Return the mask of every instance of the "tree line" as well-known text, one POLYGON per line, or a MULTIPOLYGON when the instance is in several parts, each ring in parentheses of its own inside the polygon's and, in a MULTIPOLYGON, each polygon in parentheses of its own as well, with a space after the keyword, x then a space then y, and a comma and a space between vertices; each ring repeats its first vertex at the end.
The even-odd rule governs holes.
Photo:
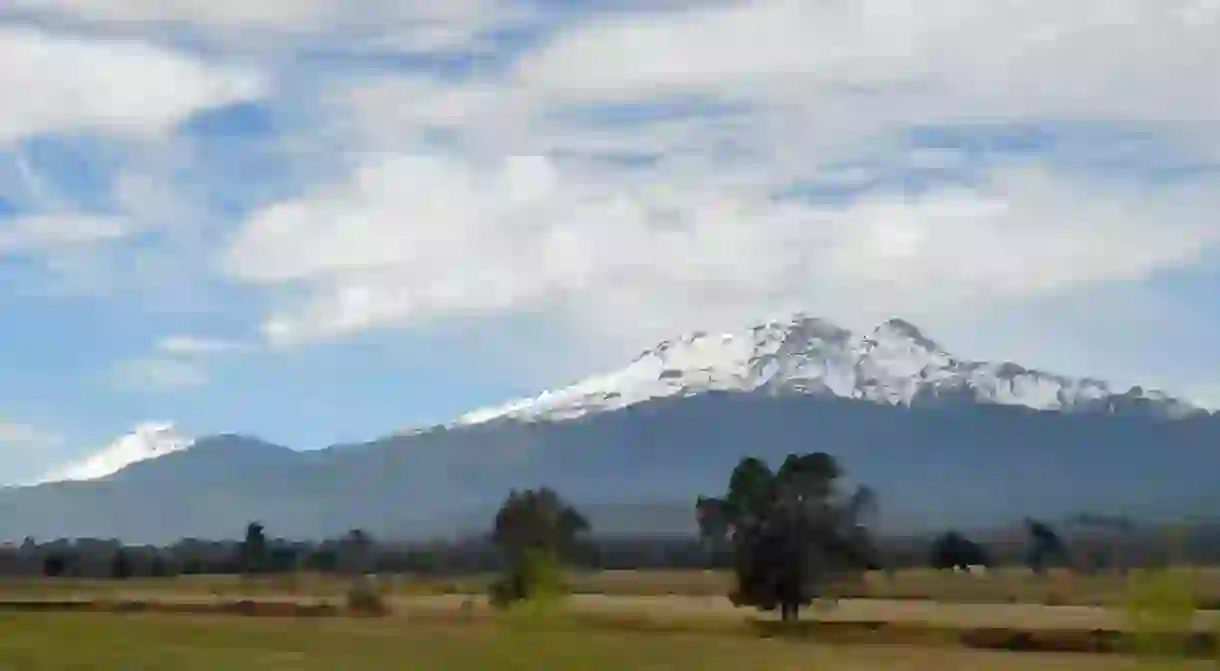
MULTIPOLYGON (((1084 516, 1068 521, 1066 532, 1045 521, 1026 519, 1022 538, 1006 545, 980 543, 950 529, 936 538, 884 539, 875 532, 881 502, 868 487, 845 488, 843 470, 830 454, 818 452, 790 456, 775 470, 759 458, 743 458, 728 476, 723 494, 698 498, 693 508, 700 532, 697 538, 599 538, 581 513, 550 487, 510 492, 484 535, 460 540, 406 543, 375 539, 359 528, 324 542, 303 542, 275 538, 257 521, 250 523, 239 541, 183 540, 169 546, 127 546, 116 540, 82 539, 40 543, 30 537, 19 545, 0 546, 0 574, 60 577, 164 577, 195 574, 263 574, 309 572, 360 575, 372 573, 451 575, 497 572, 503 577, 493 585, 493 599, 507 603, 563 591, 562 566, 592 569, 711 568, 731 570, 738 580, 731 597, 738 604, 778 610, 789 620, 827 584, 844 582, 869 570, 891 570, 920 566, 947 570, 1022 563, 1038 573, 1055 564, 1089 572, 1168 560, 1150 552, 1146 539, 1137 537, 1131 524, 1119 518, 1084 516)), ((1198 560, 1220 561, 1220 533, 1212 532, 1179 549, 1198 560)))

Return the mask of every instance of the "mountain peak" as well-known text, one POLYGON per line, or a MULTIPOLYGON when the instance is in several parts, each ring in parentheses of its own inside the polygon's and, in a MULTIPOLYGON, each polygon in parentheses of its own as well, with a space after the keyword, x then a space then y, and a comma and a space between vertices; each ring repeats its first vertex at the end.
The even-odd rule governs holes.
POLYGON ((132 464, 184 450, 192 446, 193 440, 182 435, 173 422, 146 422, 140 424, 102 450, 80 460, 54 470, 39 479, 39 483, 92 480, 108 477, 132 464))
POLYGON ((887 320, 875 328, 872 333, 872 339, 877 340, 885 338, 907 340, 929 351, 940 351, 941 347, 937 343, 927 336, 915 325, 910 322, 900 318, 895 317, 887 320))
POLYGON ((961 402, 1023 406, 1039 410, 1084 411, 1140 405, 1167 416, 1180 417, 1200 410, 1166 395, 1137 388, 1120 394, 1101 382, 1043 373, 1011 363, 968 362, 954 357, 911 322, 895 316, 861 336, 825 319, 799 311, 786 320, 771 320, 740 332, 714 335, 698 331, 665 341, 642 353, 626 367, 528 398, 462 415, 455 424, 474 424, 496 419, 559 420, 626 407, 652 399, 719 391, 835 397, 895 405, 961 402))

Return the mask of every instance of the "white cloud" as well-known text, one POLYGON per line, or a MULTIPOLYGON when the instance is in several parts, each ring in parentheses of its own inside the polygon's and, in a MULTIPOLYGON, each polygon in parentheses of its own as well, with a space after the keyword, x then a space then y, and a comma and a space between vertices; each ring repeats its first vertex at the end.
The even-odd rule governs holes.
MULTIPOLYGON (((1206 246, 1220 244, 1220 229, 1205 215, 1218 204, 1213 180, 1153 186, 1136 176, 1092 178, 1052 162, 1018 161, 974 175, 978 187, 941 187, 926 193, 875 190, 841 207, 770 199, 773 192, 812 178, 844 188, 869 184, 872 169, 849 164, 916 124, 1096 121, 1131 123, 1188 151, 1220 140, 1220 94, 1208 82, 1207 63, 1220 61, 1220 22, 1196 3, 1087 0, 1083 3, 868 0, 853 3, 755 0, 652 13, 622 13, 570 26, 520 60, 508 76, 467 79, 389 78, 335 87, 326 101, 340 128, 355 142, 352 180, 255 213, 224 254, 223 268, 236 280, 275 288, 281 301, 264 326, 272 339, 305 341, 464 313, 539 311, 564 315, 593 334, 623 338, 634 347, 681 329, 736 324, 764 313, 804 308, 854 323, 899 313, 936 322, 1027 297, 1070 290, 1095 282, 1142 279, 1155 270, 1189 265, 1206 246), (645 122, 613 123, 596 106, 573 118, 573 105, 675 101, 730 102, 731 113, 678 115, 645 122), (545 155, 536 198, 524 206, 504 195, 510 172, 502 157, 545 155), (645 168, 621 169, 599 160, 606 155, 649 155, 657 161, 645 168), (449 132, 454 149, 441 153, 430 140, 437 129, 449 132)), ((893 169, 978 169, 953 152, 923 150, 885 158, 893 169)))
MULTIPOLYGON (((524 59, 518 73, 525 85, 565 96, 613 99, 646 92, 699 91, 801 107, 804 113, 826 114, 825 103, 844 87, 869 87, 907 115, 988 118, 1011 115, 1155 120, 1187 119, 1213 121, 1220 117, 1220 93, 1200 83, 1210 79, 1206 65, 1220 58, 1220 25, 1214 13, 1193 12, 1198 0, 1086 0, 1068 4, 1046 0, 977 3, 970 0, 865 0, 854 2, 807 2, 803 0, 753 0, 699 11, 623 17, 587 24, 561 34, 550 45, 524 59)), ((854 98, 851 109, 872 119, 895 111, 854 98)))
POLYGON ((358 8, 343 0, 262 0, 258 2, 243 2, 236 0, 10 0, 9 12, 30 12, 47 17, 63 18, 109 27, 189 26, 221 38, 236 36, 250 46, 251 30, 264 38, 263 48, 267 36, 290 38, 315 38, 329 35, 345 37, 341 47, 347 50, 373 49, 422 52, 468 45, 484 30, 529 15, 523 4, 504 0, 452 0, 445 2, 401 2, 397 0, 362 0, 358 8))
POLYGON ((136 225, 124 218, 81 215, 34 215, 16 218, 0 224, 0 254, 50 250, 57 248, 86 245, 120 239, 132 233, 136 225))
POLYGON ((165 337, 157 343, 157 350, 169 355, 190 356, 198 356, 239 351, 246 348, 243 343, 220 339, 199 337, 186 335, 178 335, 165 337))
POLYGON ((69 481, 86 481, 107 477, 132 464, 184 450, 192 446, 194 440, 184 436, 172 422, 145 422, 138 425, 130 432, 99 451, 49 471, 30 484, 69 481))
POLYGON ((45 432, 38 428, 27 424, 0 421, 0 446, 6 446, 39 447, 58 444, 63 441, 60 436, 45 432))
POLYGON ((1187 390, 1189 397, 1195 400, 1204 407, 1208 408, 1215 412, 1220 412, 1220 389, 1203 387, 1199 389, 1187 390))
POLYGON ((206 384, 209 378, 206 369, 195 360, 160 356, 151 356, 119 362, 111 372, 111 382, 118 388, 128 391, 147 392, 170 391, 196 387, 206 384))
POLYGON ((0 144, 25 136, 55 132, 89 130, 138 137, 157 135, 198 110, 255 98, 263 93, 264 83, 259 73, 243 69, 212 65, 173 51, 130 40, 81 39, 33 29, 0 26, 0 89, 11 92, 0 109, 0 144))
POLYGON ((1220 230, 1209 215, 1220 202, 1212 183, 1152 188, 1128 181, 1085 181, 1054 175, 1036 166, 996 171, 978 190, 944 189, 911 200, 880 192, 841 208, 772 200, 765 189, 715 182, 675 182, 664 188, 627 181, 581 181, 546 159, 518 157, 494 168, 431 156, 401 156, 371 160, 351 183, 302 200, 278 204, 255 215, 232 243, 223 263, 231 277, 254 284, 294 286, 306 290, 303 302, 285 302, 265 326, 271 338, 285 341, 329 338, 368 328, 406 324, 458 314, 533 311, 559 307, 589 332, 634 342, 672 330, 734 323, 764 311, 806 307, 853 322, 895 313, 962 312, 1000 300, 1063 290, 1089 282, 1139 279, 1155 269, 1193 263, 1201 247, 1220 243, 1220 230))
MULTIPOLYGON (((869 168, 832 166, 915 124, 1079 119, 1132 122, 1219 145, 1216 124, 1167 129, 1166 120, 1220 120, 1220 95, 1209 82, 1208 63, 1220 61, 1220 30, 1215 15, 1183 0, 1079 3, 868 0, 853 3, 757 0, 654 13, 626 13, 569 26, 502 76, 453 81, 444 77, 342 81, 322 92, 324 145, 337 127, 348 144, 324 157, 329 167, 353 164, 351 178, 257 210, 231 239, 218 265, 230 279, 270 291, 276 302, 262 325, 269 340, 287 343, 337 338, 362 330, 469 314, 540 312, 561 316, 588 334, 636 347, 680 329, 737 325, 762 314, 803 307, 854 324, 897 313, 939 320, 1034 295, 1062 292, 1093 282, 1139 279, 1156 270, 1192 263, 1201 248, 1220 243, 1219 230, 1204 214, 1219 204, 1212 182, 1152 187, 1133 179, 1093 180, 1046 163, 1025 163, 980 174, 977 189, 941 187, 918 195, 877 189, 843 206, 771 200, 774 190, 814 177, 845 188, 869 183, 869 168), (574 122, 569 104, 638 102, 676 96, 732 102, 734 113, 625 124, 601 123, 596 110, 574 122), (601 154, 655 155, 655 165, 628 170, 598 163, 601 154), (436 150, 437 129, 451 132, 452 149, 436 150)), ((350 48, 429 49, 457 45, 514 13, 493 0, 447 3, 370 3, 339 18, 337 1, 245 3, 58 0, 19 0, 21 7, 112 25, 184 23, 216 31, 260 31, 313 36, 353 30, 350 48)), ((201 384, 203 340, 169 340, 133 368, 171 385, 201 384)), ((902 157, 906 168, 960 167, 961 156, 925 151, 902 157)), ((127 190, 150 211, 173 212, 177 203, 156 201, 157 189, 132 183, 127 190)))
POLYGON ((312 24, 324 18, 334 3, 329 0, 299 0, 256 2, 236 2, 225 0, 209 2, 197 0, 11 0, 9 4, 13 10, 47 13, 103 23, 131 24, 154 23, 177 23, 200 24, 211 27, 256 26, 280 27, 286 25, 312 24))
POLYGON ((251 347, 246 343, 225 339, 183 334, 165 336, 157 341, 148 355, 121 361, 112 367, 109 380, 112 385, 123 390, 143 392, 180 390, 205 385, 210 381, 209 365, 222 355, 232 355, 247 351, 251 347))

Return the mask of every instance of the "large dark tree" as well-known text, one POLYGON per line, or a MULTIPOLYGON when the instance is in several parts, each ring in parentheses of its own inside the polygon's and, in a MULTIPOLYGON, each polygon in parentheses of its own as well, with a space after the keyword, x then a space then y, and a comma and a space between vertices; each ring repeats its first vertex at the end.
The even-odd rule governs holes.
POLYGON ((61 577, 67 573, 70 563, 70 559, 66 554, 60 553, 54 553, 44 557, 42 561, 42 572, 45 577, 61 577))
POLYGON ((1049 561, 1056 558, 1064 562, 1071 561, 1066 547, 1059 535, 1049 524, 1035 519, 1026 519, 1026 528, 1029 541, 1027 564, 1032 571, 1037 574, 1042 574, 1045 570, 1049 561))
POLYGON ((986 551, 978 544, 955 531, 950 531, 936 538, 931 547, 930 556, 930 564, 932 568, 940 570, 953 569, 960 569, 964 570, 971 566, 986 566, 990 563, 986 551))
POLYGON ((349 531, 340 542, 341 563, 345 572, 355 574, 366 574, 372 572, 374 542, 373 538, 363 529, 356 528, 349 531))
POLYGON ((512 491, 495 516, 492 532, 492 540, 504 556, 508 567, 505 574, 492 588, 493 601, 500 604, 529 599, 555 587, 561 562, 577 548, 579 535, 589 529, 589 523, 578 511, 563 500, 554 490, 544 487, 536 490, 512 491))
POLYGON ((833 456, 819 452, 800 456, 791 454, 775 473, 760 458, 744 458, 731 474, 726 494, 719 498, 700 497, 696 505, 700 528, 705 537, 729 536, 733 544, 737 585, 731 596, 735 604, 754 606, 764 610, 780 609, 784 622, 797 620, 800 606, 809 605, 828 582, 876 566, 875 553, 867 526, 875 508, 875 496, 864 486, 847 495, 839 484, 843 473, 833 456))
POLYGON ((267 569, 268 560, 268 548, 264 525, 258 522, 252 522, 247 525, 244 539, 240 547, 241 570, 245 573, 256 573, 267 569))
POLYGON ((119 579, 126 579, 131 577, 133 572, 132 562, 125 549, 121 547, 116 549, 111 559, 110 574, 112 578, 119 579))

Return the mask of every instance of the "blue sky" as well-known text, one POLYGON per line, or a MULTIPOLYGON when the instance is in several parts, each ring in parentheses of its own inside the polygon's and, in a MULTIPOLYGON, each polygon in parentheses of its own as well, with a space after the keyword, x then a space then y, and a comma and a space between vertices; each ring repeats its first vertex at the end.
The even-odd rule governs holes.
POLYGON ((958 353, 1155 387, 1220 407, 1220 100, 1208 64, 1220 60, 1220 5, 1202 0, 1032 2, 1010 7, 965 0, 583 2, 265 0, 259 3, 192 0, 13 0, 0 9, 0 86, 9 92, 0 114, 0 482, 21 482, 95 452, 138 423, 167 419, 191 435, 240 430, 302 448, 377 437, 615 366, 661 338, 694 329, 731 329, 798 308, 859 329, 902 314, 958 353))

